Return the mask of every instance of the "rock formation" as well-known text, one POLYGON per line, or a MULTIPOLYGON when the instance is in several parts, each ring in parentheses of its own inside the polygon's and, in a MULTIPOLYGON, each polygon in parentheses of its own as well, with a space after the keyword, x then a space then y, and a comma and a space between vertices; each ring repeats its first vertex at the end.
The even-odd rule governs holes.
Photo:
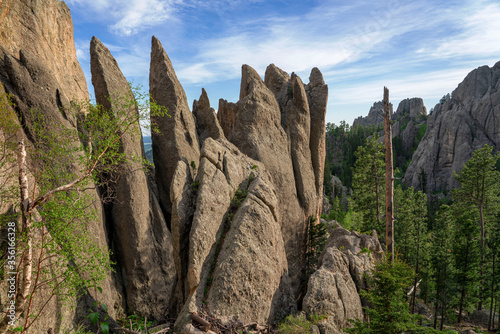
POLYGON ((458 185, 453 176, 453 172, 458 172, 462 169, 463 165, 472 155, 473 151, 482 147, 486 144, 491 145, 497 151, 500 144, 499 128, 500 124, 500 62, 491 67, 483 66, 478 68, 469 73, 464 80, 453 92, 450 98, 442 100, 442 103, 437 104, 427 120, 427 131, 415 152, 412 160, 405 174, 404 183, 422 190, 422 180, 424 178, 427 192, 442 191, 450 190, 458 185))
POLYGON ((110 185, 111 189, 103 189, 103 191, 112 193, 113 199, 105 205, 109 236, 113 241, 113 250, 116 255, 120 278, 124 285, 127 309, 131 312, 135 312, 158 319, 168 314, 168 305, 172 302, 176 279, 173 257, 171 237, 157 199, 148 183, 147 177, 140 160, 144 158, 144 150, 138 116, 138 112, 130 86, 120 70, 116 61, 108 50, 97 38, 93 36, 90 47, 92 80, 95 91, 96 101, 121 122, 131 123, 128 132, 121 137, 120 148, 126 155, 128 159, 122 167, 123 173, 116 182, 110 185))
MULTIPOLYGON (((289 75, 273 65, 268 66, 265 82, 249 65, 243 65, 240 98, 235 104, 220 99, 218 114, 212 109, 205 89, 190 111, 184 91, 160 42, 153 36, 151 53, 150 90, 152 101, 168 110, 168 116, 151 115, 151 123, 160 131, 152 133, 154 177, 147 175, 136 158, 145 158, 136 106, 123 107, 119 99, 133 101, 132 93, 112 54, 96 37, 91 40, 91 73, 97 102, 118 121, 134 120, 121 139, 119 149, 130 159, 121 166, 122 173, 116 183, 89 191, 100 219, 89 223, 89 229, 101 249, 114 251, 116 273, 107 273, 99 300, 108 307, 111 317, 135 314, 157 319, 177 316, 176 328, 182 330, 193 312, 206 308, 215 316, 227 319, 237 315, 245 322, 272 323, 296 311, 307 240, 307 230, 312 217, 319 218, 323 197, 323 171, 325 155, 325 118, 328 90, 319 69, 313 68, 307 85, 295 74, 289 75), (99 202, 110 193, 114 197, 112 202, 99 202)), ((71 146, 84 145, 76 134, 86 111, 70 109, 72 102, 88 97, 86 82, 76 58, 69 9, 59 0, 6 0, 0 4, 0 21, 2 45, 0 49, 0 79, 4 91, 12 95, 25 139, 34 140, 31 109, 46 117, 49 129, 60 127, 73 130, 74 136, 63 138, 71 146)), ((59 321, 56 331, 61 331, 75 324, 92 305, 93 297, 87 293, 85 298, 76 300, 77 314, 69 314, 54 302, 33 330, 40 333, 59 321), (65 312, 63 323, 58 316, 60 311, 65 312)), ((81 167, 76 160, 68 162, 68 169, 80 174, 81 167)), ((10 208, 2 206, 2 213, 10 208)))
MULTIPOLYGON (((369 111, 368 115, 365 117, 360 116, 353 121, 353 127, 358 126, 383 126, 383 110, 384 106, 382 101, 378 101, 373 104, 369 111)), ((393 115, 393 108, 391 103, 390 106, 390 114, 393 115)))
MULTIPOLYGON (((71 108, 71 102, 80 103, 88 97, 86 81, 77 59, 74 45, 72 20, 69 10, 65 3, 57 0, 8 0, 0 3, 0 80, 4 91, 12 96, 22 129, 22 136, 33 145, 34 135, 33 128, 35 115, 43 115, 46 121, 46 129, 60 133, 61 129, 75 130, 77 126, 77 115, 79 111, 71 108)), ((83 318, 87 309, 92 306, 92 301, 84 298, 74 302, 83 308, 76 313, 67 307, 63 308, 53 299, 47 306, 47 311, 38 321, 37 325, 45 331, 50 326, 58 325, 61 329, 70 327, 74 318, 83 318)), ((100 284, 104 292, 98 298, 109 307, 111 315, 115 316, 115 307, 119 308, 116 287, 111 275, 100 284)), ((88 231, 91 232, 100 248, 107 249, 108 245, 103 221, 99 219, 95 221, 89 221, 88 231)), ((95 190, 90 189, 86 192, 93 202, 93 209, 101 218, 101 208, 99 196, 95 190)), ((80 170, 77 160, 67 160, 67 170, 79 174, 80 170)), ((67 145, 80 145, 79 138, 74 133, 64 138, 67 145)), ((45 291, 40 291, 41 295, 47 296, 45 291)))
POLYGON ((361 319, 363 315, 362 302, 359 295, 359 290, 368 288, 364 277, 375 267, 376 261, 380 261, 383 255, 383 251, 380 245, 375 230, 371 236, 348 231, 340 226, 332 231, 324 249, 319 259, 319 269, 310 276, 307 292, 303 302, 303 309, 309 314, 323 314, 328 316, 327 322, 319 324, 321 333, 340 334, 342 328, 348 326, 348 319, 361 319))
POLYGON ((392 116, 392 120, 397 120, 401 118, 406 115, 411 118, 414 119, 418 118, 422 116, 427 116, 427 111, 425 107, 421 98, 415 98, 409 98, 405 99, 400 102, 396 111, 392 116))
POLYGON ((182 255, 179 261, 185 290, 186 303, 176 323, 176 328, 181 329, 189 320, 189 312, 198 312, 205 303, 213 314, 222 317, 230 317, 236 314, 247 321, 271 322, 296 308, 288 276, 288 268, 282 235, 279 223, 280 219, 276 192, 272 184, 270 175, 263 164, 244 155, 232 144, 223 138, 216 140, 208 137, 203 145, 200 167, 195 181, 190 184, 190 175, 186 171, 187 167, 184 162, 180 161, 173 180, 172 195, 173 211, 181 214, 184 219, 180 219, 176 216, 172 221, 172 231, 186 231, 174 234, 174 239, 185 239, 183 243, 189 245, 188 256, 182 255), (189 209, 182 201, 194 196, 194 213, 183 214, 182 208, 189 209))
POLYGON ((188 105, 187 99, 183 88, 178 80, 170 60, 158 39, 153 36, 152 41, 150 75, 150 92, 152 101, 168 109, 168 116, 151 116, 151 125, 158 128, 159 133, 153 131, 152 138, 153 157, 155 165, 155 173, 161 206, 170 226, 171 205, 169 193, 173 174, 179 160, 184 160, 190 166, 192 161, 196 167, 199 163, 200 155, 195 122, 188 105))
POLYGON ((394 160, 396 166, 404 170, 408 165, 408 161, 412 160, 412 155, 419 143, 425 133, 426 128, 427 114, 426 109, 421 98, 412 98, 408 99, 402 100, 398 106, 397 110, 392 116, 392 120, 393 124, 392 129, 393 145, 395 153, 394 160))
POLYGON ((202 88, 202 93, 199 99, 193 102, 193 114, 195 117, 196 126, 200 147, 202 147, 204 140, 208 138, 218 139, 224 137, 223 131, 217 119, 217 116, 214 109, 210 107, 210 102, 208 98, 207 94, 204 88, 202 88))

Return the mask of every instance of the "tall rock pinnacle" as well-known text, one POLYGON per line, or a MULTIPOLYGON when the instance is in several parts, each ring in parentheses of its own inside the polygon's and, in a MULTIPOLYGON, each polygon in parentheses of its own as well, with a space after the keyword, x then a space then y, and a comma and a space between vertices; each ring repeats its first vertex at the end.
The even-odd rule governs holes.
MULTIPOLYGON (((130 160, 123 165, 124 173, 117 182, 111 185, 116 198, 105 207, 111 228, 110 233, 116 248, 116 255, 124 284, 127 306, 130 311, 157 318, 164 316, 172 299, 176 282, 176 277, 173 259, 171 237, 156 197, 150 189, 142 163, 136 159, 144 157, 141 131, 139 121, 134 121, 127 132, 121 137, 121 149, 130 160)), ((97 38, 93 36, 90 47, 92 79, 97 102, 120 121, 136 120, 138 113, 137 107, 129 103, 134 98, 130 86, 120 70, 116 61, 109 51, 97 38)))
POLYGON ((152 147, 160 202, 163 210, 168 217, 171 213, 170 190, 173 175, 179 160, 184 160, 188 165, 199 166, 200 153, 194 118, 189 108, 185 92, 178 79, 168 56, 158 39, 153 36, 152 43, 150 73, 150 89, 151 99, 159 105, 167 108, 169 116, 151 116, 151 123, 158 128, 160 133, 152 132, 152 147))

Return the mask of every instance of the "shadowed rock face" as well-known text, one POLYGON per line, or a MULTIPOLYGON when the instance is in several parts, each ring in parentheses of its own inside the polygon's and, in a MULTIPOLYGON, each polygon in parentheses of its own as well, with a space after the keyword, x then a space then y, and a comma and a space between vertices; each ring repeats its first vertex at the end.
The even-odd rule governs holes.
POLYGON ((472 155, 474 150, 481 148, 486 144, 493 146, 497 152, 500 144, 500 62, 491 67, 483 66, 473 70, 453 92, 452 97, 435 106, 434 111, 428 116, 426 133, 415 152, 412 160, 405 174, 404 183, 422 190, 421 177, 425 178, 428 193, 445 189, 449 190, 458 185, 453 176, 453 171, 458 172, 462 169, 463 165, 472 155))
POLYGON ((125 290, 127 308, 130 313, 138 313, 148 317, 160 318, 168 313, 168 306, 172 301, 176 280, 173 258, 171 237, 156 197, 151 190, 141 162, 136 159, 145 157, 139 123, 137 119, 138 112, 136 107, 124 102, 134 100, 130 86, 120 70, 116 61, 108 50, 97 38, 93 37, 90 46, 92 81, 97 102, 102 105, 118 119, 123 121, 134 120, 127 133, 122 136, 120 148, 130 160, 123 165, 124 173, 117 182, 110 186, 115 197, 111 203, 105 206, 109 226, 120 271, 125 290))
MULTIPOLYGON (((19 119, 19 123, 23 124, 22 135, 28 141, 33 141, 33 121, 30 110, 43 115, 47 123, 47 130, 65 129, 75 130, 77 126, 77 110, 69 108, 72 101, 78 103, 88 98, 86 81, 77 59, 74 45, 72 19, 69 10, 64 2, 56 0, 5 0, 0 5, 0 81, 5 92, 11 94, 19 119)), ((83 298, 76 303, 83 309, 75 311, 66 306, 63 310, 55 299, 48 303, 45 312, 34 325, 33 330, 41 332, 58 325, 61 330, 73 327, 72 320, 79 321, 88 314, 84 314, 92 304, 91 298, 83 298)), ((93 203, 92 209, 97 213, 98 221, 88 221, 88 230, 102 249, 108 249, 106 229, 101 218, 101 206, 99 196, 95 190, 86 190, 93 203)), ((107 305, 112 316, 121 308, 113 278, 109 272, 109 277, 100 284, 103 291, 99 296, 100 301, 107 305)), ((81 169, 77 161, 67 160, 68 171, 79 173, 81 169)), ((64 138, 68 145, 79 145, 79 137, 70 135, 64 138)), ((47 291, 40 291, 39 296, 48 297, 47 291)), ((45 163, 39 162, 38 169, 45 163)), ((34 309, 42 306, 35 304, 34 309)))
POLYGON ((69 100, 81 101, 88 98, 87 84, 83 72, 77 59, 73 34, 73 28, 71 16, 69 9, 63 1, 55 0, 6 0, 0 3, 0 45, 12 56, 19 58, 19 51, 22 49, 34 55, 53 76, 58 85, 69 100))
POLYGON ((171 211, 171 205, 169 193, 173 174, 179 160, 184 160, 189 166, 192 160, 195 165, 199 166, 199 147, 194 118, 190 111, 184 90, 177 78, 170 60, 158 39, 153 36, 152 41, 150 76, 150 89, 151 99, 159 105, 167 108, 169 116, 163 116, 151 117, 151 123, 158 127, 159 133, 152 132, 152 145, 156 179, 161 206, 169 222, 171 211))

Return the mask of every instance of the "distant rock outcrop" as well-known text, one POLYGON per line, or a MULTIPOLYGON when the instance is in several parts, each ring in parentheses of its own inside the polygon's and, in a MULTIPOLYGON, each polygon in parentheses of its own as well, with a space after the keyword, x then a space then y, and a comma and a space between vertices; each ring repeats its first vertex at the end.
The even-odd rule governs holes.
POLYGON ((395 166, 404 170, 408 166, 408 162, 412 159, 412 155, 426 131, 427 112, 425 107, 421 98, 412 98, 403 100, 402 100, 398 106, 397 110, 392 116, 392 120, 393 124, 392 129, 393 145, 395 153, 394 160, 395 166))
POLYGON ((168 313, 168 305, 172 303, 174 289, 177 280, 173 259, 171 236, 156 197, 151 190, 141 160, 145 157, 140 126, 137 119, 138 111, 134 104, 129 103, 134 99, 130 86, 120 70, 116 61, 109 51, 97 38, 93 36, 90 47, 92 81, 95 91, 96 101, 120 121, 133 122, 129 127, 129 131, 121 137, 120 148, 129 160, 122 165, 123 173, 117 182, 110 185, 110 189, 103 189, 104 192, 109 191, 113 193, 113 200, 104 206, 107 213, 108 226, 110 226, 109 235, 113 240, 114 250, 121 272, 118 272, 124 284, 127 309, 131 312, 138 312, 143 315, 159 319, 168 313))
POLYGON ((414 119, 418 118, 422 116, 427 116, 427 111, 425 107, 421 98, 415 98, 409 98, 405 99, 400 102, 396 111, 392 116, 392 120, 397 120, 405 116, 414 119))
POLYGON ((470 159, 474 150, 481 148, 486 144, 493 146, 495 151, 498 151, 500 143, 500 94, 500 61, 492 67, 483 66, 473 70, 453 92, 450 98, 444 99, 434 107, 434 111, 429 116, 427 122, 427 131, 415 152, 412 160, 406 172, 403 182, 418 189, 424 189, 429 193, 437 191, 448 191, 458 185, 453 176, 453 172, 460 172, 464 163, 470 159))
MULTIPOLYGON (((365 126, 363 127, 372 126, 382 126, 384 121, 383 116, 383 110, 384 106, 382 101, 378 101, 373 104, 369 111, 368 115, 365 117, 361 116, 357 118, 353 121, 353 127, 360 126, 365 126)), ((393 115, 393 107, 390 103, 390 114, 393 115)))

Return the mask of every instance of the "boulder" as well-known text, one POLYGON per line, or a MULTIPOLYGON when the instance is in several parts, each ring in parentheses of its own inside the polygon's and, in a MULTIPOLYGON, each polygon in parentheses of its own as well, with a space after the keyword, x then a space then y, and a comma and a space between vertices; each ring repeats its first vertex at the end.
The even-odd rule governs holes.
POLYGON ((331 231, 324 250, 319 258, 318 270, 313 273, 309 279, 307 291, 303 301, 303 308, 306 313, 323 314, 328 316, 326 323, 321 325, 322 333, 340 333, 341 329, 349 325, 348 319, 359 319, 363 317, 362 301, 359 295, 359 291, 368 288, 364 274, 369 274, 375 267, 376 262, 384 255, 375 232, 370 236, 356 232, 351 232, 341 227, 337 227, 331 231))
MULTIPOLYGON (((329 316, 327 322, 331 328, 338 330, 348 325, 348 319, 362 319, 363 316, 362 303, 355 284, 350 274, 349 259, 346 254, 333 247, 330 247, 325 249, 320 258, 319 269, 311 275, 309 279, 307 292, 303 301, 303 309, 309 314, 321 314, 329 316)), ((328 333, 333 332, 329 329, 328 333)))
POLYGON ((157 104, 166 108, 169 116, 151 116, 152 127, 157 127, 159 132, 152 131, 152 146, 156 181, 158 189, 160 204, 170 227, 171 204, 169 193, 173 175, 177 166, 178 161, 183 160, 190 166, 192 161, 195 166, 199 166, 200 155, 195 122, 193 115, 189 108, 185 92, 178 79, 168 56, 158 39, 153 36, 152 43, 150 73, 150 88, 151 100, 157 104))
POLYGON ((124 287, 128 313, 138 314, 159 319, 168 314, 168 306, 172 301, 176 280, 173 258, 171 237, 157 199, 151 189, 141 159, 145 158, 141 132, 138 117, 138 110, 134 103, 129 103, 134 100, 130 86, 120 70, 116 61, 109 51, 97 38, 93 36, 90 48, 92 81, 95 91, 96 101, 115 117, 120 122, 132 122, 129 126, 129 131, 122 136, 120 142, 120 149, 128 159, 121 167, 122 173, 117 181, 104 190, 113 194, 113 200, 105 206, 107 223, 110 228, 109 233, 114 242, 117 261, 124 287))

